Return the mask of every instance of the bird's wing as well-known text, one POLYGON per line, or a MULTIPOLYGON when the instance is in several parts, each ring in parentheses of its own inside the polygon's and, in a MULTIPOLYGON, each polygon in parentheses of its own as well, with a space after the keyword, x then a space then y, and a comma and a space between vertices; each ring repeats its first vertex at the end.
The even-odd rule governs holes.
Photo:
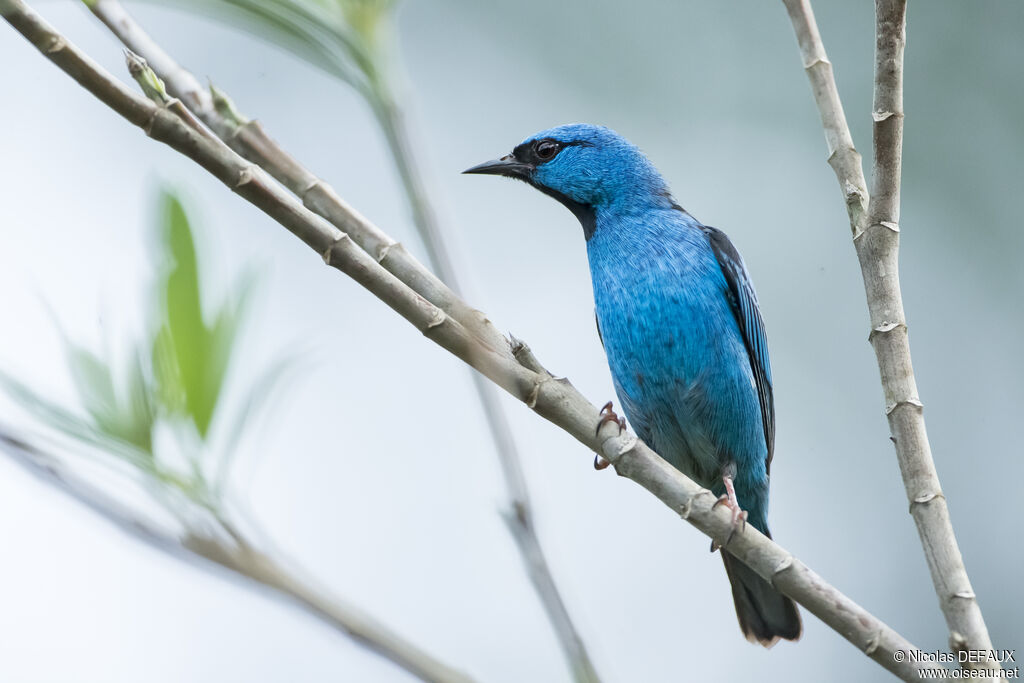
POLYGON ((766 470, 770 470, 774 447, 774 409, 771 373, 764 323, 760 313, 756 294, 742 258, 724 232, 710 226, 702 226, 727 282, 731 295, 731 304, 746 345, 758 393, 767 448, 766 470))

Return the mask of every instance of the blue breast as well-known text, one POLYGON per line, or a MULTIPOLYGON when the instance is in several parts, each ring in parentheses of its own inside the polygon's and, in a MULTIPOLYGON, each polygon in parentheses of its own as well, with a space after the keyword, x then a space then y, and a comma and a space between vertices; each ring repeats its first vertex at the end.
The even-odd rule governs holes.
POLYGON ((732 305, 727 283, 707 237, 696 220, 678 209, 648 209, 636 212, 607 209, 597 213, 597 228, 587 244, 599 327, 619 400, 638 435, 678 469, 718 494, 724 465, 734 466, 739 504, 750 512, 750 521, 760 528, 767 503, 766 442, 758 395, 750 360, 732 305))

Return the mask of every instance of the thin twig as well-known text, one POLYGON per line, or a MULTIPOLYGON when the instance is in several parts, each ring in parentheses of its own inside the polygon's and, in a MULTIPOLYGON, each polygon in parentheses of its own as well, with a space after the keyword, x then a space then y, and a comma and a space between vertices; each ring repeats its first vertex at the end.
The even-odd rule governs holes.
POLYGON ((404 246, 382 231, 342 200, 332 187, 309 171, 268 136, 258 120, 251 120, 238 113, 230 99, 215 87, 208 89, 164 51, 134 20, 117 0, 89 0, 88 7, 128 48, 144 57, 151 67, 163 80, 169 93, 178 98, 221 139, 240 155, 262 167, 298 197, 306 207, 329 221, 349 236, 386 269, 474 333, 483 343, 500 352, 508 353, 508 345, 502 334, 489 323, 481 312, 471 308, 450 288, 406 250, 404 246))
POLYGON ((470 678, 445 664, 389 629, 367 613, 337 597, 254 546, 245 536, 223 519, 213 520, 223 533, 216 535, 211 525, 202 530, 187 527, 177 533, 147 520, 66 466, 62 459, 17 436, 0 425, 0 449, 16 463, 41 480, 57 487, 126 533, 165 553, 198 567, 209 569, 212 563, 246 577, 291 599, 308 611, 369 649, 423 680, 438 683, 472 683, 470 678))
MULTIPOLYGON (((920 536, 936 592, 949 629, 951 650, 992 650, 992 644, 959 550, 931 453, 912 366, 898 271, 900 195, 903 119, 903 65, 906 0, 876 0, 876 39, 873 120, 874 159, 870 200, 867 192, 860 155, 856 152, 843 111, 834 77, 808 0, 785 0, 826 134, 830 164, 835 171, 846 200, 855 248, 860 262, 871 322, 870 340, 877 357, 885 398, 886 412, 912 515, 920 536)), ((967 663, 970 668, 999 668, 998 663, 967 663)))
MULTIPOLYGON (((239 113, 225 93, 212 87, 208 92, 197 79, 161 48, 116 0, 96 0, 88 3, 89 9, 129 48, 144 57, 172 94, 190 107, 203 122, 240 155, 255 163, 305 201, 306 206, 351 235, 358 245, 375 257, 385 249, 390 258, 381 262, 396 276, 470 329, 477 328, 493 345, 505 346, 504 340, 482 318, 478 311, 459 305, 457 274, 421 179, 400 110, 386 83, 378 82, 374 110, 390 148, 431 263, 439 273, 439 281, 405 251, 346 206, 332 188, 304 168, 264 131, 263 126, 239 113)), ((493 439, 505 483, 509 507, 502 513, 518 548, 527 571, 578 683, 598 683, 600 679, 556 585, 536 532, 533 511, 515 440, 494 385, 473 371, 472 380, 493 439)))
MULTIPOLYGON (((749 525, 735 532, 730 511, 715 505, 716 497, 671 466, 635 436, 607 423, 595 434, 600 412, 567 381, 548 374, 521 343, 514 359, 485 346, 460 323, 413 291, 360 249, 349 236, 300 206, 260 171, 223 146, 198 133, 174 113, 130 91, 88 58, 19 0, 0 0, 0 14, 44 55, 102 101, 153 137, 195 160, 232 189, 269 215, 323 256, 327 264, 342 270, 436 343, 453 353, 615 466, 618 473, 640 484, 675 512, 811 612, 878 663, 905 681, 919 681, 919 665, 893 657, 894 652, 917 650, 906 639, 823 580, 781 547, 749 525)), ((944 668, 931 666, 941 676, 944 668)))

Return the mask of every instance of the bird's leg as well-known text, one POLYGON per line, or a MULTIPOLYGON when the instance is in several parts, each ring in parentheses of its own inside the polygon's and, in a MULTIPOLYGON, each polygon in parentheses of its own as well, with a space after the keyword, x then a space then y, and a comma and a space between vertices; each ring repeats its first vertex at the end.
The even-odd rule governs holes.
MULTIPOLYGON (((613 422, 618 424, 620 434, 625 430, 626 426, 625 418, 618 416, 613 409, 613 402, 609 401, 602 408, 600 412, 600 418, 595 430, 595 436, 599 433, 602 426, 606 423, 613 422)), ((599 455, 595 455, 594 466, 594 470, 603 470, 609 466, 610 462, 599 455)))
MULTIPOLYGON (((726 488, 726 492, 713 504, 712 509, 716 508, 719 505, 725 505, 732 511, 732 528, 725 543, 728 544, 736 530, 745 528, 748 513, 741 508, 736 497, 732 476, 729 474, 723 474, 723 482, 726 488)), ((712 544, 712 551, 716 550, 722 546, 714 542, 712 544)))

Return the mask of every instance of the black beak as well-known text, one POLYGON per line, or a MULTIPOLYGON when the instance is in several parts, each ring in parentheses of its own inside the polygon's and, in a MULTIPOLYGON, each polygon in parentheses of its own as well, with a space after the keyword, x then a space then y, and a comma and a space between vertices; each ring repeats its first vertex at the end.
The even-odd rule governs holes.
POLYGON ((484 174, 497 175, 521 179, 527 179, 534 172, 534 167, 529 164, 521 162, 510 154, 499 159, 488 161, 477 165, 463 171, 464 174, 484 174))

